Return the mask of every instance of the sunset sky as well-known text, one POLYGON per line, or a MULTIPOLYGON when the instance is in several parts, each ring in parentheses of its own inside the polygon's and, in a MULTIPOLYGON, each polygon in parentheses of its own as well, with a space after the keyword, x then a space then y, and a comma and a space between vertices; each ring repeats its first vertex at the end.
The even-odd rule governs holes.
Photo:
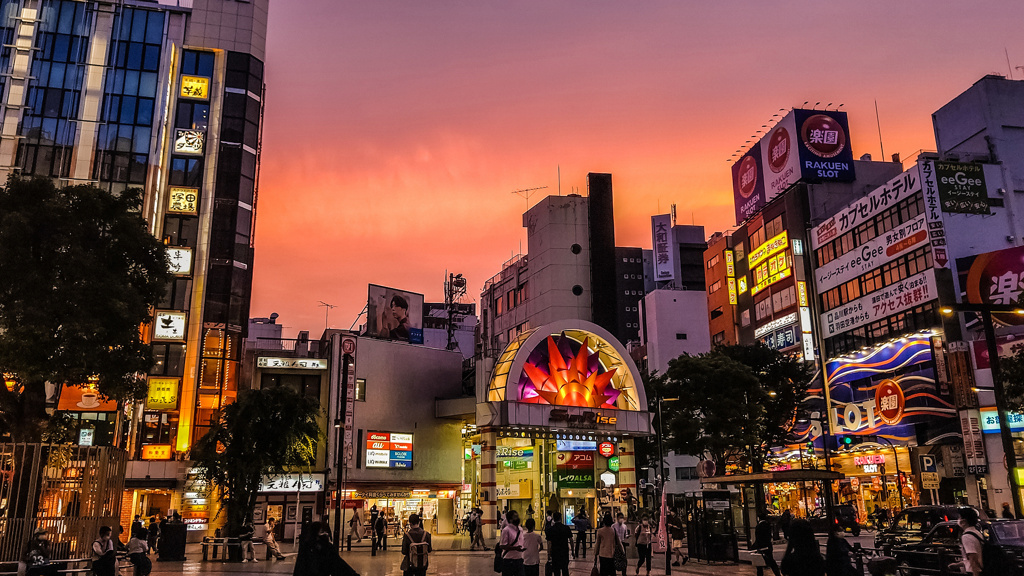
MULTIPOLYGON (((330 326, 347 329, 365 304, 368 282, 424 293, 428 301, 440 301, 445 270, 463 273, 469 280, 469 301, 478 301, 481 285, 526 243, 521 217, 527 202, 513 190, 549 186, 530 201, 558 192, 557 168, 561 166, 561 192, 585 191, 588 171, 613 174, 617 244, 651 248, 650 217, 677 203, 680 223, 696 222, 710 234, 734 225, 729 158, 780 109, 831 103, 849 112, 854 155, 881 156, 873 102, 877 100, 886 156, 935 149, 930 114, 987 73, 1007 75, 1012 67, 1024 66, 1024 2, 761 1, 403 1, 276 0, 271 3, 266 72, 267 93, 257 222, 252 317, 278 312, 287 337, 302 329, 318 337, 325 325, 320 300, 333 304, 330 326)), ((1012 70, 1015 78, 1024 78, 1024 68, 1012 70)))

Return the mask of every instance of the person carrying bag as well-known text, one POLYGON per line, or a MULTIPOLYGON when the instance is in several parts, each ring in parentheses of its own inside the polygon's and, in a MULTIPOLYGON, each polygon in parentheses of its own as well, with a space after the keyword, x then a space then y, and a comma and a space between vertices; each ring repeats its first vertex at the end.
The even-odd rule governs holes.
POLYGON ((420 515, 411 513, 408 520, 410 528, 404 536, 402 546, 403 558, 401 569, 405 576, 425 576, 429 562, 429 554, 432 550, 431 535, 422 528, 420 515))

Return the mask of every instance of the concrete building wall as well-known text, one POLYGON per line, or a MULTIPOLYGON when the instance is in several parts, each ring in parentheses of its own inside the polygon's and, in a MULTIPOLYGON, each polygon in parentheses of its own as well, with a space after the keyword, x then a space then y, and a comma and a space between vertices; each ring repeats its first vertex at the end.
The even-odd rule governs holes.
POLYGON ((268 12, 270 0, 194 0, 190 25, 186 38, 186 44, 252 54, 261 60, 265 60, 268 12))
POLYGON ((672 290, 661 289, 648 293, 642 302, 644 308, 642 342, 647 347, 648 371, 664 373, 668 367, 669 361, 685 353, 693 355, 708 352, 711 347, 708 320, 707 294, 702 291, 672 290))
POLYGON ((347 470, 347 481, 390 483, 400 486, 411 482, 461 484, 461 421, 435 418, 435 403, 428 399, 461 397, 462 355, 458 352, 434 349, 416 345, 365 338, 359 338, 356 355, 356 378, 366 380, 365 402, 356 402, 353 421, 358 444, 356 450, 358 467, 347 470), (365 468, 365 444, 367 431, 410 433, 414 435, 413 470, 365 468))
POLYGON ((545 198, 524 215, 524 224, 528 230, 530 300, 528 321, 534 326, 569 318, 591 321, 591 278, 588 213, 588 199, 580 196, 556 196, 545 198), (577 295, 572 291, 577 285, 581 292, 577 295))

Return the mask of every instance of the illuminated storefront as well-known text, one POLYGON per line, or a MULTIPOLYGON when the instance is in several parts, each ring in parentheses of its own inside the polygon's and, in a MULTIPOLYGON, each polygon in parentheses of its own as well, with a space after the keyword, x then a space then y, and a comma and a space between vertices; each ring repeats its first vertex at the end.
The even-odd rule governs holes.
POLYGON ((608 332, 589 322, 574 320, 553 323, 522 333, 506 347, 497 360, 486 393, 486 402, 477 405, 476 427, 464 433, 466 479, 473 491, 472 503, 484 509, 485 524, 492 526, 498 510, 515 509, 524 517, 543 516, 545 510, 559 510, 568 520, 584 509, 591 516, 602 510, 625 511, 637 492, 633 448, 633 438, 651 435, 651 420, 638 371, 623 347, 608 332))
MULTIPOLYGON (((831 467, 846 477, 831 484, 838 502, 857 506, 861 520, 880 506, 892 511, 922 502, 922 492, 942 490, 953 494, 947 500, 963 493, 964 479, 947 465, 948 474, 941 479, 930 476, 922 483, 920 459, 935 454, 937 459, 952 462, 961 454, 960 425, 948 385, 937 382, 933 350, 935 334, 929 330, 892 340, 880 346, 834 359, 826 363, 827 396, 820 389, 812 396, 813 412, 827 419, 839 449, 832 454, 831 467)), ((809 438, 814 441, 816 454, 822 455, 821 422, 810 427, 809 438)), ((924 500, 931 501, 939 496, 935 491, 924 500)))

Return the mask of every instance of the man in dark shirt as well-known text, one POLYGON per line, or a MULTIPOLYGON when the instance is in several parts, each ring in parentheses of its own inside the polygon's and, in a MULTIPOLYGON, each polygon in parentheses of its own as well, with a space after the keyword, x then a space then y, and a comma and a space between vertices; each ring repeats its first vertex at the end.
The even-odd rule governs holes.
POLYGON ((573 537, 571 528, 562 523, 562 514, 556 511, 551 514, 551 523, 546 532, 546 539, 549 543, 548 557, 552 564, 553 576, 569 576, 570 547, 573 537))
POLYGON ((773 548, 773 530, 771 525, 766 516, 762 513, 760 516, 760 520, 755 529, 755 538, 751 548, 756 552, 760 553, 765 562, 764 567, 759 566, 756 568, 757 576, 763 576, 765 567, 771 570, 774 576, 780 576, 779 567, 774 557, 773 548))
POLYGON ((572 521, 577 531, 575 546, 573 550, 573 558, 578 558, 580 555, 580 549, 582 546, 582 555, 586 558, 587 540, 587 535, 592 526, 588 518, 585 510, 581 510, 579 514, 574 517, 572 521))

